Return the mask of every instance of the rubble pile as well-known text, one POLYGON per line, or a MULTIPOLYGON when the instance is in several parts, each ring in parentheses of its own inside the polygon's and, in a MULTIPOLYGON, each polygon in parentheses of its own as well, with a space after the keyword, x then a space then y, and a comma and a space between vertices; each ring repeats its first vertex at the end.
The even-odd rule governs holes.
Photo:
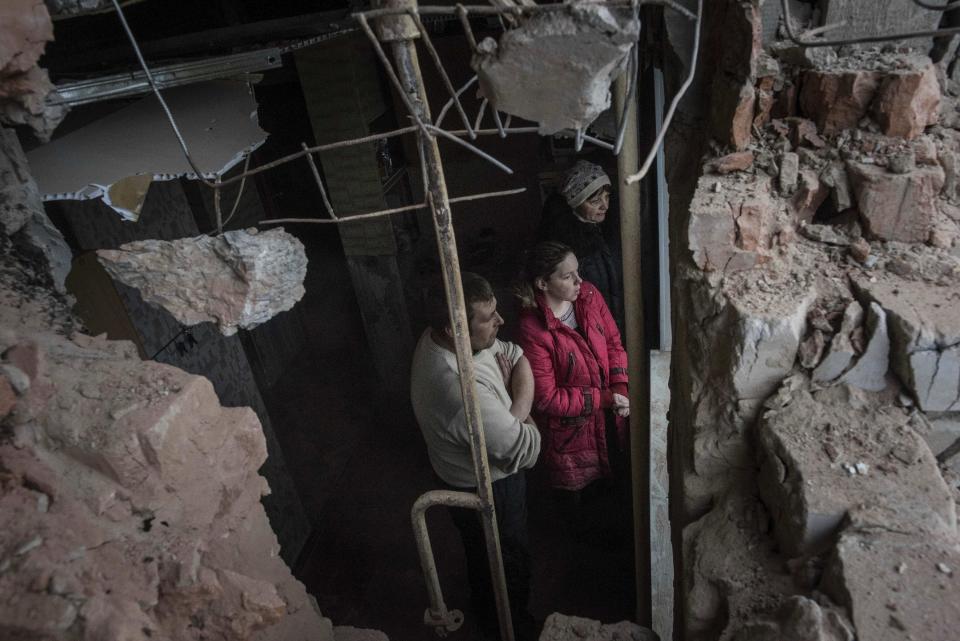
POLYGON ((90 337, 76 331, 63 304, 28 283, 27 270, 5 253, 0 270, 0 637, 7 639, 88 639, 92 641, 167 639, 333 639, 332 627, 278 556, 278 545, 259 500, 269 489, 257 470, 266 458, 264 435, 252 409, 221 407, 209 381, 164 364, 140 360, 133 344, 90 337))
POLYGON ((688 202, 676 218, 685 221, 682 255, 675 264, 676 320, 671 415, 674 426, 674 525, 682 527, 682 637, 689 640, 902 639, 929 641, 955 637, 960 621, 960 536, 957 529, 960 476, 960 205, 957 192, 960 131, 952 83, 924 52, 896 46, 855 50, 802 49, 786 41, 763 42, 759 3, 728 1, 717 6, 711 28, 723 32, 722 49, 703 53, 716 73, 705 72, 709 111, 701 117, 713 139, 688 202))

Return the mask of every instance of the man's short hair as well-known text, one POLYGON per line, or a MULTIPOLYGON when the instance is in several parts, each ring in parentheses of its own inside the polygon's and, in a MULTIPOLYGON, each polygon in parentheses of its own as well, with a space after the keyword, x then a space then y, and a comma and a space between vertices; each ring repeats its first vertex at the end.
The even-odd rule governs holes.
MULTIPOLYGON (((479 302, 488 302, 494 298, 494 292, 488 281, 478 274, 471 272, 461 272, 468 323, 472 322, 474 310, 473 304, 479 302)), ((441 332, 448 328, 450 324, 442 280, 437 279, 428 292, 427 307, 428 322, 433 330, 441 332)))

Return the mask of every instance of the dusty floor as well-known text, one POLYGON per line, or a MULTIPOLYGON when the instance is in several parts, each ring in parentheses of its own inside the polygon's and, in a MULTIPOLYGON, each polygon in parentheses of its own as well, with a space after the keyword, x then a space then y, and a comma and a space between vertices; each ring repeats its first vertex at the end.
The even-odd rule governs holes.
MULTIPOLYGON (((424 446, 406 398, 392 404, 376 398, 375 383, 362 384, 370 378, 358 317, 348 318, 356 303, 336 297, 351 295, 335 284, 349 279, 344 263, 337 256, 336 238, 320 238, 306 243, 311 254, 306 297, 300 304, 306 327, 334 324, 339 341, 315 332, 307 349, 266 396, 273 422, 307 510, 316 527, 295 572, 335 624, 380 629, 397 641, 430 640, 437 636, 420 621, 428 601, 410 524, 409 509, 419 494, 434 487, 424 446), (339 320, 329 317, 332 308, 345 316, 339 320)), ((556 611, 612 622, 634 617, 633 563, 629 532, 618 543, 576 544, 558 515, 548 488, 535 472, 529 478, 530 533, 534 573, 530 611, 539 620, 556 611)), ((437 508, 427 517, 447 606, 467 610, 469 606, 464 563, 458 535, 443 508, 437 508)), ((618 508, 611 501, 597 506, 598 518, 611 518, 618 508)), ((467 624, 451 639, 472 639, 473 633, 467 624)), ((630 522, 628 514, 622 521, 627 528, 630 522)))

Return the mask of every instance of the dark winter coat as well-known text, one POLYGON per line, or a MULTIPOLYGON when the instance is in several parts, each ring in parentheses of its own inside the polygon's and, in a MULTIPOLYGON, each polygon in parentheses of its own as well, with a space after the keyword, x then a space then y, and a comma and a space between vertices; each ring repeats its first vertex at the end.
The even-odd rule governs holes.
MULTIPOLYGON (((537 308, 525 308, 520 315, 518 339, 531 365, 535 381, 533 416, 542 433, 540 460, 546 468, 553 487, 568 490, 579 490, 595 480, 612 475, 608 453, 605 418, 613 391, 626 395, 627 373, 627 357, 622 345, 619 332, 606 304, 596 287, 585 281, 574 304, 575 316, 580 330, 573 330, 556 318, 541 295, 537 296, 537 308)), ((625 440, 627 420, 617 417, 617 431, 622 444, 625 440)))
POLYGON ((538 236, 539 241, 551 240, 560 242, 570 247, 578 259, 580 276, 595 285, 602 295, 619 327, 623 327, 624 317, 622 301, 622 282, 620 261, 610 248, 603 234, 602 225, 584 222, 577 217, 561 196, 552 193, 544 204, 538 236))

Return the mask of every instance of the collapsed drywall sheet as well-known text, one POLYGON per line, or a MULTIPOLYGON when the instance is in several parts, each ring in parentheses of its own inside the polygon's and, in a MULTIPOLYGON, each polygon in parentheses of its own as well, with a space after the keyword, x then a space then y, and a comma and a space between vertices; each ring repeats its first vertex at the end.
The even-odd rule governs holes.
MULTIPOLYGON (((127 220, 136 220, 150 184, 154 180, 169 180, 183 176, 196 178, 156 97, 150 95, 133 104, 38 148, 28 154, 28 161, 45 200, 80 200, 101 198, 127 220)), ((258 125, 256 100, 248 83, 225 80, 168 89, 163 94, 197 166, 209 180, 229 170, 265 141, 267 134, 258 125)))

